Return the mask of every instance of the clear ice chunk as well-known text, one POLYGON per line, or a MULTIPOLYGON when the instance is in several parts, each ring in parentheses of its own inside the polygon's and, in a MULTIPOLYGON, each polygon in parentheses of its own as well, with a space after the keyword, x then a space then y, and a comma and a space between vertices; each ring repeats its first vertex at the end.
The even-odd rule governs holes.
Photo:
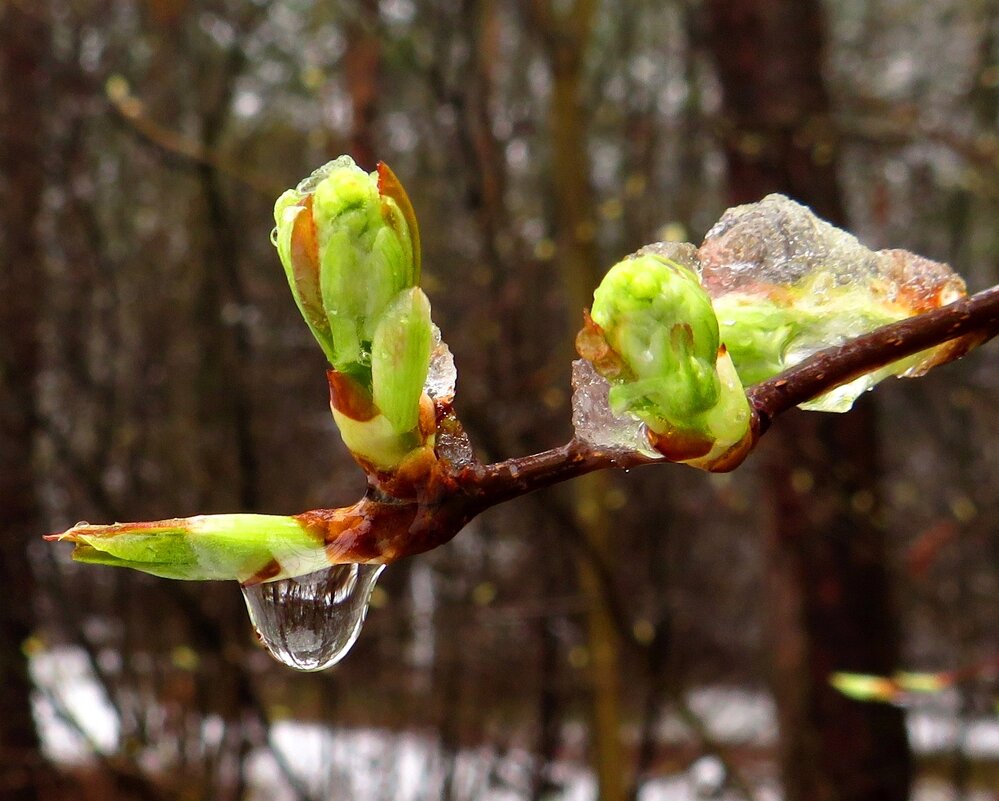
POLYGON ((439 327, 432 325, 433 343, 428 374, 423 388, 432 399, 448 402, 453 400, 456 386, 457 372, 452 354, 447 344, 442 339, 439 327))
MULTIPOLYGON (((966 294, 963 280, 946 265, 900 250, 871 251, 848 233, 816 217, 809 208, 774 193, 759 202, 729 209, 709 232, 697 253, 703 284, 714 302, 722 334, 746 383, 754 383, 794 365, 821 350, 840 344, 878 327, 949 303, 966 294), (740 343, 744 354, 776 353, 776 357, 747 369, 740 365, 740 343)), ((929 350, 839 387, 801 406, 821 411, 847 411, 858 396, 889 375, 917 376, 967 350, 967 344, 958 342, 929 350)))
POLYGON ((354 161, 350 156, 342 155, 337 158, 317 168, 307 177, 301 180, 295 190, 301 194, 313 194, 320 183, 333 172, 339 169, 346 168, 351 168, 356 166, 354 161))
POLYGON ((652 449, 647 438, 645 424, 637 418, 629 415, 617 416, 611 411, 608 397, 610 386, 607 380, 596 371, 591 363, 583 358, 572 363, 572 423, 577 438, 595 447, 611 451, 628 452, 639 452, 653 458, 663 458, 660 454, 652 449))
POLYGON ((656 255, 687 267, 696 273, 701 272, 696 247, 690 243, 672 242, 656 242, 642 247, 632 255, 636 257, 646 255, 656 255))
POLYGON ((702 270, 702 282, 711 296, 734 290, 753 290, 768 286, 792 286, 817 273, 828 273, 830 285, 843 285, 858 281, 867 282, 877 274, 877 256, 853 236, 818 218, 810 209, 780 194, 770 194, 759 202, 730 208, 708 232, 698 252, 702 270))
POLYGON ((251 621, 265 646, 273 657, 287 666, 303 671, 319 671, 334 665, 343 658, 358 638, 365 618, 372 591, 384 565, 376 564, 340 564, 302 576, 246 586, 242 590, 251 621))

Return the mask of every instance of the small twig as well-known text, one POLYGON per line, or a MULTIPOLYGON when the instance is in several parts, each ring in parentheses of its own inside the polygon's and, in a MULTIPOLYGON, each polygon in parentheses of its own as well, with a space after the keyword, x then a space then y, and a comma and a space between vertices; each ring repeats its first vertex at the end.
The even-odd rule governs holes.
POLYGON ((264 197, 275 197, 275 183, 264 176, 255 173, 229 159, 218 151, 161 124, 149 116, 142 101, 133 95, 123 82, 112 83, 106 92, 107 100, 127 129, 145 143, 168 156, 181 159, 195 166, 206 166, 237 180, 264 197))
POLYGON ((750 388, 747 394, 760 422, 760 434, 766 431, 775 416, 791 408, 879 368, 928 348, 968 334, 975 334, 978 341, 983 342, 999 334, 999 287, 994 287, 941 308, 871 331, 841 346, 821 351, 782 373, 750 388))
MULTIPOLYGON (((313 510, 297 516, 312 534, 322 539, 331 562, 389 562, 436 548, 451 540, 475 515, 497 504, 594 471, 609 468, 630 468, 663 461, 637 452, 601 449, 577 439, 557 448, 486 465, 468 456, 467 439, 449 406, 438 408, 438 435, 466 442, 451 462, 446 453, 439 453, 431 464, 420 462, 422 472, 383 476, 369 472, 370 492, 352 507, 313 510)), ((750 388, 747 394, 753 412, 752 431, 754 445, 778 414, 863 375, 923 350, 965 336, 967 348, 999 335, 999 286, 946 306, 869 332, 841 346, 822 351, 777 376, 750 388)), ((50 535, 49 539, 62 539, 66 535, 50 535)), ((732 469, 737 463, 727 463, 724 469, 732 469)), ((117 524, 109 529, 128 529, 117 524)))

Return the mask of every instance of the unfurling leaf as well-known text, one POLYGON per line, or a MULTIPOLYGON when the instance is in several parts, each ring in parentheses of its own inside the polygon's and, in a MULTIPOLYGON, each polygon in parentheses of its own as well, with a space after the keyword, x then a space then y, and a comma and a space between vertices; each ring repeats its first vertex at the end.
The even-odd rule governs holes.
POLYGON ((577 349, 610 383, 609 403, 615 415, 634 415, 646 424, 653 447, 667 458, 711 468, 723 463, 725 456, 749 440, 750 413, 745 394, 725 349, 720 346, 718 324, 710 301, 690 263, 693 248, 663 244, 646 248, 613 266, 596 290, 591 314, 577 340, 577 349))
POLYGON ((279 198, 275 206, 276 233, 275 242, 298 307, 333 368, 330 372, 331 406, 343 440, 355 457, 383 472, 393 472, 411 452, 427 446, 430 433, 420 428, 421 401, 428 372, 433 335, 429 301, 417 285, 420 277, 420 250, 418 230, 412 206, 398 179, 384 163, 369 175, 345 155, 326 165, 279 198))
POLYGON ((399 434, 413 430, 418 424, 420 400, 429 368, 433 337, 429 302, 419 287, 400 292, 383 314, 374 333, 372 348, 372 391, 374 403, 399 434))
POLYGON ((200 516, 141 523, 126 523, 103 526, 81 523, 60 534, 48 535, 47 540, 75 542, 74 560, 85 563, 127 567, 165 578, 193 580, 234 580, 250 583, 309 573, 329 565, 323 538, 296 517, 250 514, 225 514, 200 516))

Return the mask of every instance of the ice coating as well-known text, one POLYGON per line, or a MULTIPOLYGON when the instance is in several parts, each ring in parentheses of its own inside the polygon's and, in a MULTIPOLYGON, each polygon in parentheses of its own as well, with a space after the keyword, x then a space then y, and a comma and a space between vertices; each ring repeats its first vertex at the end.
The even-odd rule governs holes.
MULTIPOLYGON (((757 203, 730 208, 707 235, 698 252, 703 283, 715 306, 722 334, 745 384, 757 383, 826 348, 840 344, 883 325, 953 302, 965 294, 965 283, 947 266, 902 250, 871 251, 851 235, 816 217, 809 209, 781 195, 772 194, 757 203)), ((858 379, 802 406, 821 411, 847 411, 858 396, 889 375, 916 376, 963 353, 970 343, 960 340, 926 351, 858 379)))
POLYGON ((853 236, 818 218, 806 207, 778 194, 770 194, 759 202, 729 208, 707 234, 697 254, 701 267, 703 285, 712 297, 735 291, 755 292, 765 287, 792 286, 820 271, 827 272, 832 282, 841 285, 857 281, 867 282, 876 274, 875 255, 853 236))
POLYGON ((596 371, 591 363, 583 358, 572 363, 572 424, 577 438, 597 448, 614 451, 642 453, 654 458, 663 458, 651 448, 644 423, 630 415, 617 416, 611 411, 608 399, 610 383, 596 371))
POLYGON ((820 276, 826 288, 865 285, 878 301, 900 305, 910 316, 954 301, 966 293, 964 282, 948 266, 902 250, 871 251, 850 234, 819 218, 807 207, 778 194, 771 194, 758 202, 728 209, 708 233, 697 253, 705 288, 713 298, 734 291, 756 292, 769 287, 794 287, 820 276))
POLYGON ((301 180, 296 187, 296 191, 301 194, 306 195, 313 194, 317 186, 327 177, 336 170, 356 166, 354 161, 349 155, 342 155, 337 158, 327 163, 316 169, 307 177, 301 180))
POLYGON ((680 264, 699 274, 701 270, 698 258, 698 250, 694 245, 684 242, 656 242, 644 246, 634 253, 634 257, 646 255, 656 255, 680 264))
POLYGON ((430 363, 424 389, 432 399, 448 402, 454 399, 456 385, 457 373, 452 354, 447 344, 442 340, 439 328, 433 324, 432 329, 432 347, 430 363))

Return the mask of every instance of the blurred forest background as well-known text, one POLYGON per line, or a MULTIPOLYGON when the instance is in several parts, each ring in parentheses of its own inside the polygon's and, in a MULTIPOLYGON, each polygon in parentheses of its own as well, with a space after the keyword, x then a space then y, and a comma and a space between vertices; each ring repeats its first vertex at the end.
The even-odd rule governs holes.
POLYGON ((112 569, 78 567, 38 537, 82 519, 104 522, 241 510, 286 513, 353 502, 363 486, 329 419, 323 358, 297 313, 269 238, 273 199, 321 163, 346 151, 368 168, 385 159, 407 186, 422 224, 425 287, 459 368, 457 409, 484 459, 553 447, 568 438, 571 343, 592 286, 611 263, 651 240, 699 240, 727 206, 782 190, 876 247, 904 247, 953 265, 976 291, 999 280, 999 5, 993 0, 633 0, 280 0, 3 0, 0 20, 0 799, 289 799, 606 799, 782 798, 795 801, 999 798, 999 630, 999 349, 993 345, 922 380, 885 384, 847 416, 787 415, 737 473, 711 476, 672 466, 596 476, 488 512, 448 546, 385 571, 359 642, 343 664, 317 675, 283 669, 256 646, 236 584, 185 584, 112 569), (890 673, 900 668, 963 672, 954 689, 894 706, 848 701, 827 684, 832 670, 890 673))

